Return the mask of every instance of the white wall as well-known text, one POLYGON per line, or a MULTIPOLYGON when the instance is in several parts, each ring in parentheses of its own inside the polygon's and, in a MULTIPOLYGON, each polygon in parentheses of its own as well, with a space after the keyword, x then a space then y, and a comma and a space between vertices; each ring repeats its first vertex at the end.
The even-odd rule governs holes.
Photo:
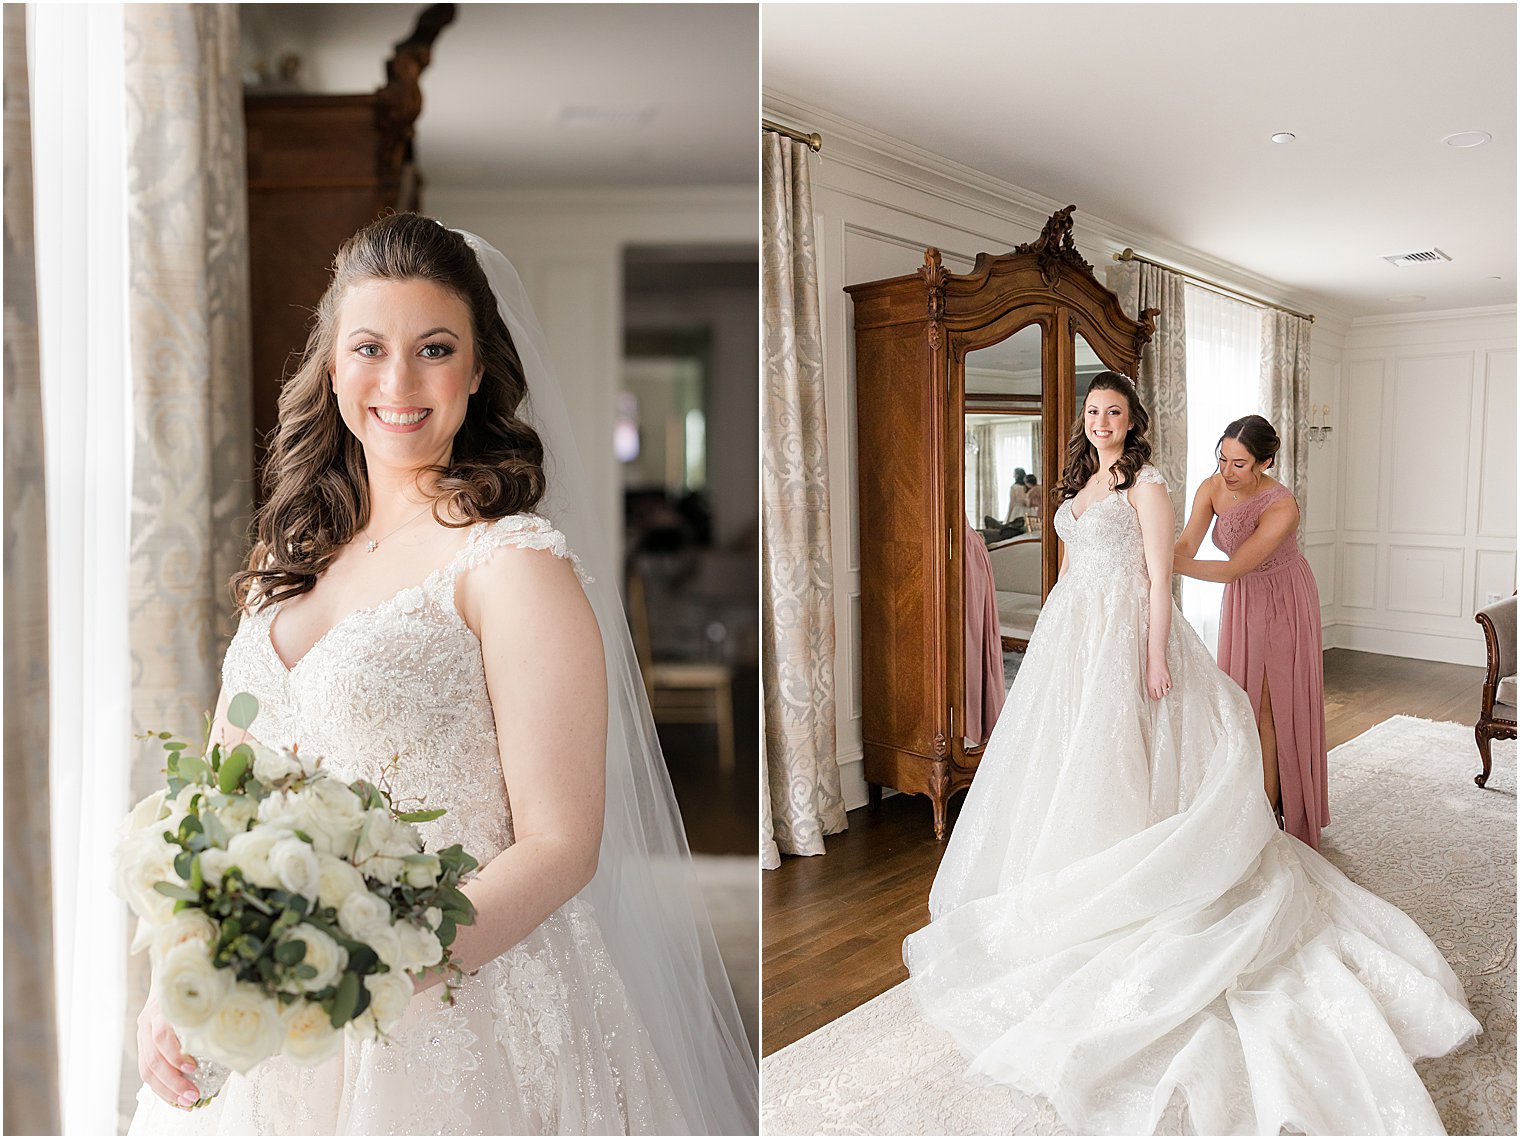
MULTIPOLYGON (((1051 200, 908 146, 818 108, 796 103, 775 92, 763 97, 765 117, 823 133, 824 150, 811 166, 825 352, 836 614, 837 752, 847 808, 865 804, 860 703, 860 587, 854 423, 853 327, 845 285, 913 272, 922 262, 924 246, 938 246, 951 270, 966 272, 978 251, 1001 252, 1036 238, 1048 215, 1070 202, 1051 200)), ((1077 202, 1074 242, 1103 282, 1113 254, 1129 245, 1225 284, 1279 298, 1286 306, 1318 314, 1311 341, 1311 402, 1337 404, 1343 335, 1350 321, 1319 298, 1296 295, 1233 266, 1084 214, 1077 202)), ((1337 484, 1334 452, 1316 448, 1310 457, 1307 553, 1323 587, 1335 566, 1337 484)), ((1325 621, 1333 618, 1333 590, 1322 590, 1325 621)))
POLYGON ((757 192, 749 187, 671 188, 660 189, 492 191, 429 184, 425 191, 424 210, 454 226, 475 231, 502 250, 516 265, 545 330, 567 405, 577 414, 577 441, 589 486, 597 488, 597 506, 609 533, 622 534, 621 481, 611 446, 623 355, 623 250, 627 245, 757 243, 757 192))
POLYGON ((1516 489, 1516 354, 1514 307, 1448 313, 1356 319, 1347 334, 1333 428, 1341 466, 1334 644, 1345 647, 1433 660, 1482 665, 1484 660, 1483 638, 1472 616, 1493 594, 1507 595, 1515 589, 1516 489))

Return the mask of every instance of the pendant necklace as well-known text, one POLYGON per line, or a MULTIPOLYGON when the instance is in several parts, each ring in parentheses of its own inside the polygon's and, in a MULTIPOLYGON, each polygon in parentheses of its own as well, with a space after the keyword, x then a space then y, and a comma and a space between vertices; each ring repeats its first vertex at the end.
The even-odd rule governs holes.
POLYGON ((378 539, 367 538, 366 553, 375 553, 381 543, 432 510, 432 505, 430 504, 424 509, 378 539))

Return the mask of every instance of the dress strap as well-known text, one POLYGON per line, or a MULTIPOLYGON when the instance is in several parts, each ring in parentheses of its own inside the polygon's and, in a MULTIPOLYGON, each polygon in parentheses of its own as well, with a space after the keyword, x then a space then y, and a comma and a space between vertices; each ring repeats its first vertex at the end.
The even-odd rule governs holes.
POLYGON ((570 550, 565 536, 545 517, 532 513, 521 513, 473 525, 468 542, 450 565, 450 578, 485 563, 498 550, 505 547, 514 547, 549 551, 557 557, 570 561, 578 578, 586 585, 593 580, 586 572, 579 557, 570 550))

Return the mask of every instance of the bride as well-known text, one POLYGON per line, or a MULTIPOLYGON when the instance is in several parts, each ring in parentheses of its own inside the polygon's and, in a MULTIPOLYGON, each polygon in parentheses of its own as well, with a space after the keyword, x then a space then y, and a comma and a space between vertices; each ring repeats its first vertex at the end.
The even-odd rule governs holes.
POLYGON ((392 1040, 356 1043, 315 1069, 275 1058, 232 1080, 208 1106, 190 1112, 193 1066, 151 998, 138 1022, 139 1067, 144 1081, 131 1133, 753 1133, 756 1115, 755 1067, 689 871, 691 866, 623 622, 613 575, 587 513, 566 412, 546 364, 544 342, 514 269, 492 246, 414 213, 372 223, 341 248, 299 371, 284 385, 250 568, 233 579, 243 618, 225 659, 215 730, 225 738, 228 695, 247 690, 260 702, 252 733, 268 745, 298 745, 344 779, 375 778, 393 755, 392 793, 448 812, 422 829, 431 850, 459 841, 483 866, 466 888, 479 915, 453 942, 465 977, 451 1006, 422 980, 392 1040))
POLYGON ((1198 1134, 1435 1134, 1445 1130, 1410 1060, 1446 1053, 1479 1033, 1456 977, 1433 944, 1408 916, 1350 882, 1315 851, 1280 831, 1261 789, 1259 744, 1249 700, 1217 666, 1170 600, 1174 518, 1161 476, 1149 464, 1148 417, 1127 377, 1109 372, 1094 377, 1069 444, 1055 525, 1067 554, 1007 703, 987 746, 931 890, 929 924, 904 942, 911 986, 927 1018, 950 1033, 971 1058, 971 1073, 1047 1099, 1073 1132, 1150 1134, 1175 1099, 1198 1134))

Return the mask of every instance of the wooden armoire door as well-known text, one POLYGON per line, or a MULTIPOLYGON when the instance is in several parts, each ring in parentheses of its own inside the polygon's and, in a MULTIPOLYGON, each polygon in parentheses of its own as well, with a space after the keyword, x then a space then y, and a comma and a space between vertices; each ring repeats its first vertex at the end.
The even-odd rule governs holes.
MULTIPOLYGON (((452 3, 425 9, 408 39, 397 45, 387 65, 387 84, 374 93, 359 95, 266 94, 250 88, 245 99, 249 226, 255 468, 262 472, 266 440, 276 425, 279 388, 305 348, 313 311, 327 285, 334 256, 344 240, 387 211, 419 209, 421 180, 413 159, 413 127, 422 105, 419 78, 430 59, 433 39, 455 16, 452 3)), ((256 479, 255 499, 262 503, 262 479, 256 479)))
MULTIPOLYGON (((1048 494, 1059 475, 1066 437, 1076 419, 1078 356, 1133 376, 1153 328, 1149 311, 1137 322, 1124 314, 1115 295, 1098 282, 1072 241, 1071 206, 1051 216, 1038 240, 1001 255, 980 254, 967 275, 947 272, 937 249, 929 249, 916 274, 849 286, 855 323, 861 599, 861 691, 865 775, 874 803, 885 786, 931 798, 936 837, 945 838, 948 799, 971 783, 986 740, 967 739, 964 623, 965 459, 968 355, 994 347, 1029 329, 1039 329, 1038 394, 1047 519, 1054 510, 1048 494)), ((1055 584, 1060 552, 1051 530, 1042 550, 1042 596, 1055 584)))

